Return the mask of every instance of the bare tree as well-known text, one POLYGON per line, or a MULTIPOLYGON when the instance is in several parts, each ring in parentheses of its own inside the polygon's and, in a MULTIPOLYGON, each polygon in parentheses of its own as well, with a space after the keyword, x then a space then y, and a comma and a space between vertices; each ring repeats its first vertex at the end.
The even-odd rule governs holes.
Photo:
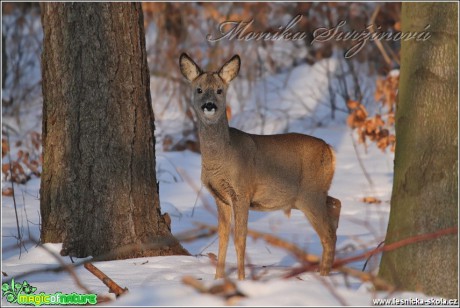
MULTIPOLYGON (((458 42, 457 3, 404 3, 402 10, 402 27, 403 33, 423 31, 428 24, 431 37, 427 40, 410 40, 402 42, 402 58, 399 97, 396 114, 396 129, 397 143, 395 155, 395 171, 390 218, 385 244, 390 244, 402 239, 458 226, 458 158, 457 154, 458 140, 458 42)), ((402 247, 393 251, 388 251, 383 254, 379 275, 400 288, 458 299, 458 235, 454 234, 402 247)))
POLYGON ((41 188, 41 242, 64 242, 61 254, 79 257, 108 255, 107 259, 178 254, 188 254, 171 234, 168 224, 160 211, 155 169, 155 154, 154 117, 151 105, 150 84, 147 63, 142 9, 140 3, 42 3, 41 8, 44 33, 44 45, 42 59, 43 99, 43 138, 44 160, 41 188))

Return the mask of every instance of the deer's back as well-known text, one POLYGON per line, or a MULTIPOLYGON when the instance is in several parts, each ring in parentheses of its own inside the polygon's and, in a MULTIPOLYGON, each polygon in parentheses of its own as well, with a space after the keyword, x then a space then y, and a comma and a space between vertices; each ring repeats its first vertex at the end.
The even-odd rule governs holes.
POLYGON ((241 173, 250 178, 251 196, 251 208, 257 210, 267 210, 287 208, 298 200, 300 195, 320 192, 327 193, 333 177, 335 160, 332 150, 328 144, 321 139, 306 135, 293 133, 274 135, 258 135, 248 134, 232 128, 230 132, 232 141, 236 139, 241 149, 240 164, 241 173))

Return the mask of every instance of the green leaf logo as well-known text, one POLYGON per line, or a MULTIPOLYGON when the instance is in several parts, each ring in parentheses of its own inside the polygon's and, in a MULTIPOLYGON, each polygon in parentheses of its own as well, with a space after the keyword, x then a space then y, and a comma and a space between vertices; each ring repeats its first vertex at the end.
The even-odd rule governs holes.
POLYGON ((6 298, 6 300, 10 303, 17 303, 18 296, 22 293, 27 294, 33 294, 37 289, 37 288, 30 285, 27 281, 23 281, 22 285, 19 283, 15 283, 14 279, 12 279, 10 284, 6 283, 2 283, 2 298, 6 298))

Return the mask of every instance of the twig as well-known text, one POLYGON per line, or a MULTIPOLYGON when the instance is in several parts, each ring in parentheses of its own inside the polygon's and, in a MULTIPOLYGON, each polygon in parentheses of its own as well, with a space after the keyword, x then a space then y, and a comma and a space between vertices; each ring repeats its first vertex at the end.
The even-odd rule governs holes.
POLYGON ((84 266, 85 268, 99 279, 109 288, 112 293, 113 293, 118 297, 129 290, 126 288, 124 289, 122 288, 110 278, 91 263, 85 263, 84 266))
MULTIPOLYGON (((363 266, 362 271, 365 271, 365 269, 369 261, 373 255, 370 255, 366 260, 363 266)), ((377 249, 382 246, 385 242, 383 241, 379 243, 376 249, 377 249)))
MULTIPOLYGON (((44 245, 39 244, 39 248, 40 247, 50 254, 61 266, 64 270, 68 272, 75 282, 77 286, 81 289, 86 293, 89 294, 93 293, 83 284, 75 272, 74 268, 72 265, 66 264, 60 256, 54 252, 44 245)), ((31 239, 33 241, 38 242, 37 240, 31 239)))
MULTIPOLYGON (((380 40, 378 39, 374 40, 373 40, 377 46, 379 50, 384 58, 385 62, 389 65, 391 65, 392 62, 380 40)), ((373 28, 375 20, 378 14, 380 9, 380 5, 377 5, 371 17, 370 22, 371 27, 369 27, 369 32, 374 35, 375 31, 373 28)))
POLYGON ((350 133, 350 137, 351 137, 354 150, 357 157, 358 162, 364 175, 366 179, 370 185, 371 189, 374 190, 374 184, 364 165, 362 161, 361 157, 357 148, 356 143, 353 137, 353 133, 351 131, 350 133))
POLYGON ((6 133, 8 148, 9 148, 8 152, 9 168, 11 180, 12 194, 13 201, 17 226, 18 238, 18 245, 20 250, 19 253, 19 258, 21 257, 22 251, 21 245, 22 241, 22 235, 20 231, 18 215, 17 209, 17 205, 15 195, 15 194, 12 165, 11 153, 11 149, 9 137, 9 127, 5 126, 7 129, 7 135, 6 133))
POLYGON ((349 306, 349 305, 345 300, 329 282, 324 277, 320 276, 316 276, 316 277, 328 290, 337 300, 342 306, 349 306))
POLYGON ((384 280, 367 272, 363 272, 349 267, 340 267, 336 269, 343 273, 360 279, 361 281, 366 282, 371 282, 374 286, 377 289, 392 292, 396 289, 395 286, 392 285, 388 283, 384 280))
POLYGON ((218 239, 217 235, 211 242, 202 249, 200 249, 202 250, 198 253, 201 254, 212 245, 218 240, 218 239))
MULTIPOLYGON (((30 239, 31 235, 30 226, 29 223, 31 221, 29 221, 26 209, 26 203, 24 193, 22 190, 23 203, 24 211, 27 223, 28 235, 30 239)), ((24 247, 26 248, 25 245, 24 247)))
POLYGON ((201 192, 203 187, 203 185, 201 185, 201 187, 197 194, 192 210, 190 217, 193 217, 194 215, 194 214, 198 200, 200 197, 201 192))
POLYGON ((209 211, 213 216, 217 217, 217 214, 215 208, 209 204, 209 203, 201 193, 201 188, 198 188, 194 181, 189 176, 186 171, 181 168, 177 168, 177 171, 181 176, 184 180, 186 182, 190 185, 195 192, 197 192, 197 198, 199 197, 201 200, 205 209, 209 211))

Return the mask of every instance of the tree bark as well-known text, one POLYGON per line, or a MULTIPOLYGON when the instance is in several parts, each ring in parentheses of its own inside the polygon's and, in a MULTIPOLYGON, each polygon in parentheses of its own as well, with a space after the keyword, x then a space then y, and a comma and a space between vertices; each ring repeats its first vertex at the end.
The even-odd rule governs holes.
MULTIPOLYGON (((448 228, 458 226, 458 84, 458 42, 457 3, 402 3, 402 32, 422 32, 428 24, 431 36, 427 41, 403 40, 401 52, 402 56, 399 96, 396 115, 396 129, 397 143, 395 155, 394 180, 389 224, 385 243, 389 244, 411 236, 429 233, 448 228)), ((396 250, 383 253, 379 275, 402 289, 420 291, 430 295, 434 295, 458 299, 458 235, 448 235, 436 239, 409 245, 396 250)))
POLYGON ((154 116, 151 104, 150 85, 147 63, 142 10, 140 3, 41 3, 44 38, 42 61, 43 103, 43 149, 44 159, 41 186, 41 242, 64 242, 61 254, 79 257, 91 256, 111 259, 178 254, 188 254, 171 234, 160 210, 155 170, 154 116))

